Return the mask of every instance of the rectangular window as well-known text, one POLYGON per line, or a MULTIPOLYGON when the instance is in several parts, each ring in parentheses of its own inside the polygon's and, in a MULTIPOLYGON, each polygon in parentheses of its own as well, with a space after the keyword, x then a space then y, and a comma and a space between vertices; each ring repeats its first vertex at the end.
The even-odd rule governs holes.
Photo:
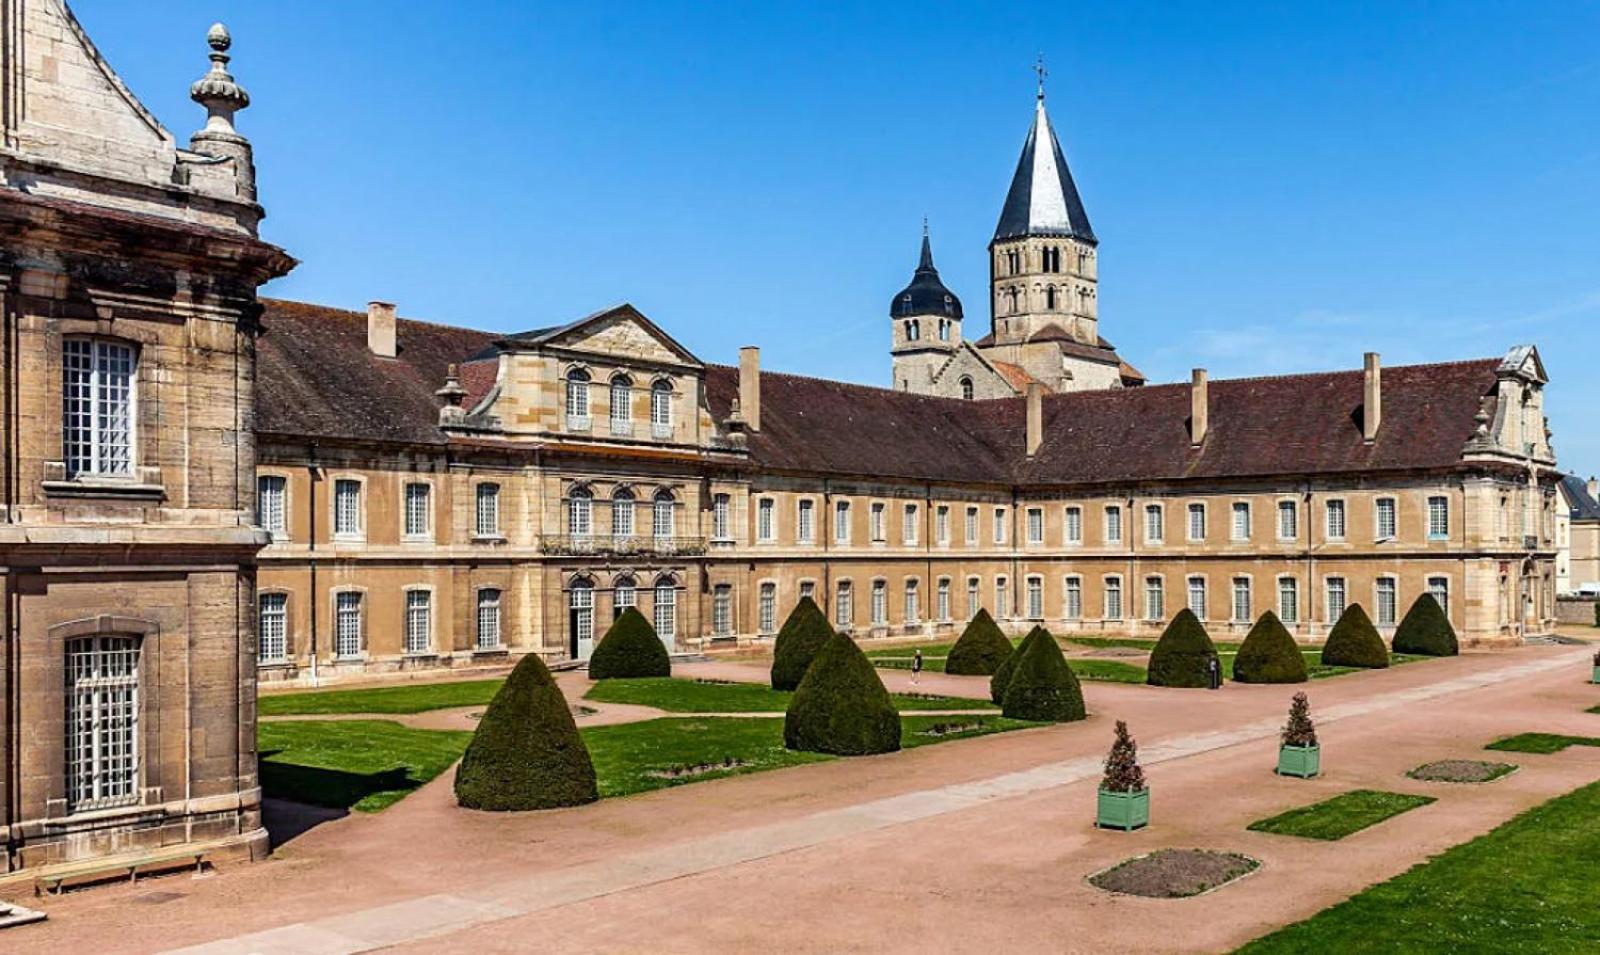
POLYGON ((979 521, 979 512, 977 507, 968 507, 965 516, 965 541, 968 546, 975 546, 978 542, 979 531, 978 527, 979 521))
POLYGON ((731 539, 731 502, 728 494, 717 494, 713 496, 711 536, 713 540, 724 541, 731 539))
POLYGON ((1107 506, 1105 510, 1105 519, 1104 538, 1106 543, 1120 543, 1122 539, 1122 512, 1120 506, 1107 506))
POLYGON ((875 502, 871 504, 869 515, 869 525, 870 539, 874 542, 886 542, 885 512, 887 507, 881 502, 875 502))
POLYGON ((575 431, 586 431, 590 430, 589 389, 589 374, 580 370, 570 372, 566 381, 566 407, 567 429, 575 431))
POLYGON ((1146 577, 1145 584, 1145 617, 1147 621, 1158 622, 1165 620, 1164 591, 1164 580, 1157 576, 1146 577))
POLYGON ((732 601, 732 589, 730 585, 720 584, 713 587, 712 622, 712 630, 714 636, 727 636, 733 634, 732 601))
POLYGON ((1296 578, 1285 577, 1278 580, 1279 600, 1278 616, 1284 624, 1292 625, 1298 622, 1298 582, 1296 578))
POLYGON ((1145 507, 1145 543, 1160 544, 1164 538, 1164 517, 1162 505, 1157 504, 1150 504, 1145 507))
POLYGON ((903 509, 903 515, 902 536, 903 544, 908 546, 917 544, 918 538, 918 507, 914 504, 906 504, 903 509))
POLYGON ((835 505, 834 533, 836 542, 842 544, 848 544, 851 540, 851 516, 850 503, 846 501, 837 501, 835 505))
POLYGON ((632 435, 632 391, 630 382, 624 378, 616 378, 611 382, 609 412, 610 431, 613 436, 627 437, 632 435))
POLYGON ((258 658, 263 663, 274 663, 286 661, 288 656, 287 623, 287 595, 282 593, 266 593, 259 596, 258 629, 258 658))
POLYGON ((1450 582, 1448 577, 1440 576, 1428 577, 1427 586, 1428 592, 1445 612, 1448 616, 1449 610, 1449 598, 1450 582))
POLYGON ((907 579, 904 588, 903 623, 908 626, 914 625, 920 622, 920 598, 919 581, 915 579, 907 579))
POLYGON ((500 487, 496 483, 481 483, 476 486, 475 497, 476 508, 475 523, 475 535, 481 538, 500 537, 499 498, 500 487))
POLYGON ((1082 510, 1079 506, 1070 506, 1064 510, 1064 540, 1067 545, 1081 544, 1083 539, 1082 510))
POLYGON ((1326 537, 1331 540, 1343 540, 1346 536, 1346 506, 1344 500, 1331 500, 1326 502, 1325 508, 1326 516, 1326 537))
POLYGON ((886 582, 879 580, 872 583, 871 596, 871 621, 874 626, 882 626, 888 623, 887 613, 886 582))
POLYGON ((650 411, 653 437, 657 439, 670 439, 672 435, 672 419, 671 406, 672 392, 670 383, 663 380, 652 385, 650 411))
POLYGON ((653 624, 658 636, 671 648, 675 639, 676 617, 676 589, 670 580, 663 579, 656 584, 653 594, 653 624))
POLYGON ((939 546, 947 546, 951 543, 950 535, 949 506, 940 504, 935 510, 935 528, 936 540, 939 546))
POLYGON ((814 599, 815 589, 815 582, 811 580, 802 580, 799 585, 798 591, 800 598, 807 598, 814 599))
POLYGON ((1397 617, 1397 606, 1398 602, 1397 581, 1393 578, 1379 578, 1376 583, 1376 604, 1377 616, 1376 623, 1381 626, 1391 626, 1395 624, 1397 617))
POLYGON ((1391 498, 1383 498, 1377 500, 1375 504, 1375 537, 1381 541, 1391 540, 1396 537, 1397 529, 1397 510, 1396 501, 1391 498))
POLYGON ((1251 536, 1251 508, 1249 502, 1235 502, 1232 506, 1232 539, 1236 541, 1248 541, 1251 536))
POLYGON ((798 502, 797 509, 797 541, 802 544, 810 544, 814 542, 814 501, 807 499, 803 499, 798 502))
POLYGON ((67 478, 86 476, 132 476, 135 360, 133 347, 117 343, 85 339, 66 339, 63 343, 63 437, 67 478))
POLYGON ((1006 577, 1002 576, 996 578, 996 615, 1007 617, 1012 615, 1009 593, 1009 583, 1006 577))
POLYGON ((257 524, 276 538, 284 537, 287 533, 286 512, 287 480, 283 476, 263 475, 258 478, 257 524))
POLYGON ((652 505, 652 525, 653 537, 660 542, 670 541, 675 535, 675 522, 676 504, 669 492, 662 491, 657 493, 652 505))
POLYGON ((360 656, 362 647, 362 594, 356 591, 343 591, 336 594, 335 601, 335 656, 339 658, 352 658, 360 656))
POLYGON ((951 608, 950 579, 943 578, 938 581, 936 595, 936 608, 937 620, 941 622, 947 622, 951 620, 951 608))
POLYGON ((842 580, 837 583, 835 606, 835 625, 842 629, 849 628, 853 623, 853 594, 851 582, 847 580, 842 580))
POLYGON ((1044 544, 1044 514, 1042 508, 1032 507, 1027 510, 1026 515, 1028 543, 1035 545, 1044 544))
POLYGON ((362 534, 361 507, 361 482, 350 479, 335 480, 334 532, 336 537, 357 538, 362 534))
POLYGON ((126 636, 93 636, 69 641, 66 652, 67 734, 67 767, 69 806, 73 812, 138 802, 139 796, 139 739, 140 647, 138 638, 126 636))
POLYGON ((774 518, 775 504, 772 498, 760 498, 757 504, 757 539, 761 542, 772 542, 775 538, 774 518))
POLYGON ((980 594, 981 580, 975 576, 967 579, 966 590, 966 619, 972 619, 981 607, 980 594))
POLYGON ((1122 580, 1117 577, 1105 578, 1104 585, 1104 611, 1103 615, 1106 620, 1123 620, 1122 580))
POLYGON ((1251 580, 1246 577, 1233 578, 1232 585, 1232 620, 1236 622, 1249 622, 1252 618, 1251 580))
POLYGON ((1205 578, 1198 576, 1190 576, 1187 581, 1188 607, 1192 613, 1202 621, 1207 620, 1207 591, 1205 578))
POLYGON ((405 484, 404 501, 404 536, 408 538, 426 538, 429 533, 429 524, 431 505, 431 484, 413 482, 405 484))
POLYGON ((1298 504, 1294 501, 1278 501, 1278 536, 1280 540, 1295 540, 1298 536, 1298 504))
POLYGON ((634 536, 636 511, 634 494, 619 490, 613 497, 611 507, 612 537, 625 540, 634 536))
POLYGON ((1191 503, 1188 507, 1188 540, 1193 541, 1204 541, 1206 537, 1207 526, 1206 515, 1206 506, 1202 503, 1191 503))
POLYGON ((1083 603, 1082 580, 1078 577, 1067 577, 1064 582, 1064 618, 1070 620, 1080 620, 1083 612, 1083 603))
POLYGON ((1043 583, 1041 577, 1031 576, 1025 580, 1026 592, 1027 615, 1029 619, 1038 620, 1043 618, 1044 614, 1043 583))
POLYGON ((758 626, 760 634, 770 634, 776 632, 776 584, 769 582, 760 584, 758 598, 758 626))
POLYGON ((1341 577, 1331 577, 1326 580, 1326 622, 1335 623, 1347 608, 1347 590, 1345 578, 1341 577))
POLYGON ((1430 540, 1447 540, 1449 536, 1449 503, 1447 498, 1443 496, 1429 496, 1428 501, 1428 532, 1430 540))
POLYGON ((477 650, 496 650, 502 646, 501 629, 501 592, 497 589, 484 588, 479 590, 477 606, 477 650))
POLYGON ((418 654, 428 652, 432 645, 432 615, 431 592, 424 590, 411 590, 406 592, 405 640, 404 649, 407 654, 418 654))
POLYGON ((1006 508, 995 508, 993 512, 993 543, 997 545, 1004 545, 1007 539, 1006 524, 1006 508))

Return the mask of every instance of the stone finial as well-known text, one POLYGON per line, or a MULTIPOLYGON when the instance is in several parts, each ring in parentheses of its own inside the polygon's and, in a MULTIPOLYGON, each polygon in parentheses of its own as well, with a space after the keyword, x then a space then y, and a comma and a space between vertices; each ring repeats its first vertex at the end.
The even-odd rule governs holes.
POLYGON ((435 392, 436 396, 444 400, 447 405, 459 406, 462 402, 467 393, 460 383, 459 378, 458 366, 453 363, 447 366, 445 384, 435 392))
POLYGON ((234 161, 240 197, 255 201, 255 176, 252 151, 248 140, 238 132, 234 125, 235 114, 250 105, 250 96, 226 69, 230 59, 231 37, 224 24, 216 23, 208 30, 207 37, 211 67, 207 74, 191 85, 190 98, 207 110, 206 125, 191 137, 191 148, 195 153, 234 161))

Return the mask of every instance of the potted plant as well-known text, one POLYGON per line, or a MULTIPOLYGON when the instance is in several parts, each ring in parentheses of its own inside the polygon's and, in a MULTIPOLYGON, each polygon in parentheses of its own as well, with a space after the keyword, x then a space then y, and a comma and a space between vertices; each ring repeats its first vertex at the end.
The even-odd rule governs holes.
POLYGON ((1105 763, 1104 777, 1098 792, 1096 827, 1132 830, 1147 826, 1149 819, 1149 793, 1142 770, 1137 759, 1137 745, 1129 734, 1126 723, 1120 720, 1115 725, 1116 736, 1105 763))
POLYGON ((1301 692, 1294 695, 1289 711, 1288 720, 1282 732, 1279 758, 1276 772, 1280 775, 1308 778, 1317 776, 1320 771, 1320 750, 1313 722, 1309 713, 1309 702, 1306 694, 1301 692))

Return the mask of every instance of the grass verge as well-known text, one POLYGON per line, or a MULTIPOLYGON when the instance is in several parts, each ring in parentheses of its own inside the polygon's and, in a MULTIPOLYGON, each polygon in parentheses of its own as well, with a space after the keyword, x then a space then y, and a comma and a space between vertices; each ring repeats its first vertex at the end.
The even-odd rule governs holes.
POLYGON ((261 784, 266 795, 326 807, 371 812, 382 810, 437 776, 459 759, 472 735, 471 731, 433 731, 410 729, 394 721, 377 720, 265 722, 258 725, 261 784))
MULTIPOLYGON (((642 705, 673 712, 694 713, 726 713, 785 712, 793 695, 792 691, 776 691, 763 684, 741 683, 713 683, 669 677, 607 680, 596 682, 583 697, 594 702, 642 705)), ((896 708, 904 711, 927 710, 994 710, 991 701, 930 695, 890 694, 896 708)))
POLYGON ((1367 790, 1355 790, 1309 806, 1297 808, 1273 817, 1255 822, 1248 826, 1250 830, 1322 840, 1338 840, 1400 814, 1436 801, 1433 797, 1367 790))
POLYGON ((504 682, 503 678, 334 690, 323 690, 261 695, 258 700, 258 713, 263 716, 293 715, 374 714, 411 714, 440 709, 487 704, 504 682))
POLYGON ((1572 746, 1600 746, 1600 738, 1546 733, 1523 733, 1497 740, 1485 746, 1487 750, 1540 754, 1550 754, 1562 751, 1572 746))
POLYGON ((1277 931, 1240 949, 1240 955, 1299 955, 1305 953, 1473 952, 1486 953, 1600 951, 1600 907, 1594 904, 1594 868, 1600 861, 1600 784, 1596 782, 1532 808, 1485 835, 1455 847, 1306 920, 1277 931))

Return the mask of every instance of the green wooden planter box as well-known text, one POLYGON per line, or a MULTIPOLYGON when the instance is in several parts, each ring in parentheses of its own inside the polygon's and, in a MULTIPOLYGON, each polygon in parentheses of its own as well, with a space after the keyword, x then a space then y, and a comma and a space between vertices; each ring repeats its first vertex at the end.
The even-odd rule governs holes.
POLYGON ((1596 684, 1600 684, 1600 665, 1594 665, 1591 682, 1596 684))
POLYGON ((1130 793, 1112 792, 1102 789, 1098 792, 1097 827, 1125 830, 1133 830, 1149 825, 1149 789, 1130 793))
POLYGON ((1280 754, 1276 772, 1280 775, 1311 778, 1320 774, 1320 746, 1301 747, 1297 746, 1280 746, 1280 754))

